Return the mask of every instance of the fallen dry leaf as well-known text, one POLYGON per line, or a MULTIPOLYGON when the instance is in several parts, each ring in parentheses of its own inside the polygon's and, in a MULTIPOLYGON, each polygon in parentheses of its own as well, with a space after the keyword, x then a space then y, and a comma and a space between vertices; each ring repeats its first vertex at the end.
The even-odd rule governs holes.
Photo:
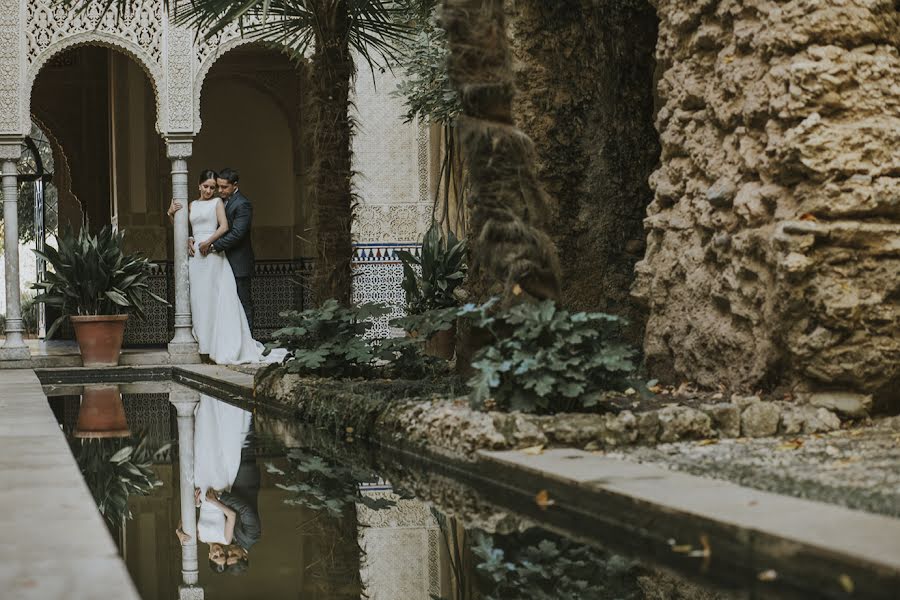
POLYGON ((549 507, 554 505, 555 501, 550 498, 547 490, 540 490, 535 497, 535 501, 538 506, 543 510, 545 510, 549 507))
POLYGON ((718 440, 714 439, 703 439, 699 441, 698 441, 696 445, 699 446, 704 446, 713 445, 718 443, 718 440))
POLYGON ((773 581, 777 579, 777 573, 774 569, 769 569, 759 573, 757 576, 758 581, 768 582, 773 581))
POLYGON ((651 393, 658 394, 662 392, 664 388, 661 386, 657 384, 658 385, 648 386, 647 390, 651 392, 651 393))
POLYGON ((799 217, 799 220, 804 221, 818 222, 817 221, 818 219, 812 214, 810 213, 805 213, 799 217))
POLYGON ((701 568, 704 572, 708 570, 711 562, 712 551, 708 536, 705 534, 700 535, 700 541, 702 549, 699 553, 692 553, 692 556, 701 556, 703 560, 701 568))
POLYGON ((800 438, 796 439, 789 440, 781 444, 776 448, 779 450, 794 450, 798 449, 802 447, 804 442, 800 438))
POLYGON ((630 387, 629 388, 625 390, 624 394, 630 396, 630 395, 634 395, 637 393, 635 389, 630 387))
POLYGON ((523 290, 521 286, 518 283, 514 285, 512 289, 512 293, 516 296, 518 296, 522 294, 523 290))
POLYGON ((838 579, 839 582, 842 588, 846 593, 851 594, 855 591, 855 585, 851 577, 845 574, 841 574, 838 579))
POLYGON ((349 434, 351 434, 354 432, 354 428, 349 426, 345 428, 345 432, 349 434))
POLYGON ((521 452, 525 454, 534 456, 542 454, 544 449, 543 444, 534 446, 522 449, 521 452))
POLYGON ((670 548, 673 552, 685 554, 689 553, 693 550, 693 546, 690 544, 683 544, 681 545, 674 545, 670 548))

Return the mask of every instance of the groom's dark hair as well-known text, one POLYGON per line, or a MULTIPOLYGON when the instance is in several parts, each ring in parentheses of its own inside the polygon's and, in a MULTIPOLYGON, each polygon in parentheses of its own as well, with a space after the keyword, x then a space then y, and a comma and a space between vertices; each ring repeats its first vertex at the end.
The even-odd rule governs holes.
POLYGON ((239 174, 237 170, 227 167, 219 171, 218 178, 224 179, 228 181, 234 185, 238 184, 239 180, 239 174))

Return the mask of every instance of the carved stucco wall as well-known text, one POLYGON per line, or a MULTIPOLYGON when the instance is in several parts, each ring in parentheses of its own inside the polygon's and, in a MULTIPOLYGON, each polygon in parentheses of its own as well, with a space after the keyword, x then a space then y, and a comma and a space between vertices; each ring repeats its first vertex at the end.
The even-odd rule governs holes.
POLYGON ((391 335, 388 320, 402 315, 405 299, 401 284, 403 277, 402 266, 394 253, 399 249, 414 250, 431 221, 432 207, 429 191, 429 129, 424 124, 403 122, 404 109, 401 100, 392 94, 398 83, 391 73, 376 73, 374 77, 365 65, 360 65, 355 95, 356 117, 359 124, 353 142, 353 165, 357 175, 354 182, 359 199, 353 231, 355 245, 354 260, 353 302, 383 302, 393 307, 392 314, 377 321, 369 334, 377 336, 391 335))

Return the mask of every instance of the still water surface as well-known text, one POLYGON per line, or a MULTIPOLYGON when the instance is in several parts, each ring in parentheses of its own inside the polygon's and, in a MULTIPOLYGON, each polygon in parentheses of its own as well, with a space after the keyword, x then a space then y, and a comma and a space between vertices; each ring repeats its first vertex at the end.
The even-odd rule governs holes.
POLYGON ((123 385, 120 394, 130 436, 89 439, 91 425, 83 422, 82 387, 45 387, 54 412, 98 502, 106 514, 109 528, 143 599, 175 599, 183 582, 183 547, 176 534, 182 517, 177 417, 170 393, 190 394, 199 402, 190 423, 195 452, 193 487, 210 487, 220 499, 207 501, 187 518, 200 518, 198 583, 207 599, 219 600, 256 598, 322 600, 370 598, 378 600, 613 600, 737 598, 650 568, 626 556, 562 537, 495 505, 473 489, 428 473, 405 473, 378 461, 374 450, 353 439, 335 440, 321 432, 240 408, 169 382, 123 385), (428 502, 394 485, 404 478, 428 489, 428 502), (233 510, 234 530, 227 536, 228 520, 221 504, 233 510), (232 542, 218 547, 215 540, 232 542))

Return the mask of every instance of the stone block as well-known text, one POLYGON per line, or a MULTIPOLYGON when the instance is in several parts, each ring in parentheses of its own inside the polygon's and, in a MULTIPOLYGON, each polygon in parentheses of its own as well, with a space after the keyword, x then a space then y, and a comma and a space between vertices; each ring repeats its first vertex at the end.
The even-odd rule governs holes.
POLYGON ((742 435, 746 437, 764 437, 776 435, 780 419, 780 412, 779 408, 776 404, 769 402, 758 402, 749 405, 743 411, 741 417, 741 427, 742 435))
POLYGON ((732 403, 724 402, 710 405, 704 405, 701 409, 711 418, 713 426, 719 433, 719 437, 726 438, 734 438, 740 436, 740 430, 741 410, 739 406, 732 403))
POLYGON ((822 433, 839 429, 841 424, 840 419, 832 412, 824 408, 819 408, 808 406, 802 406, 786 407, 781 413, 780 429, 782 433, 791 435, 802 433, 806 434, 815 433, 822 433))
POLYGON ((690 407, 676 406, 661 409, 658 414, 660 427, 659 442, 672 442, 684 439, 691 439, 708 438, 712 434, 710 417, 701 411, 690 407))
POLYGON ((862 418, 867 417, 872 406, 873 400, 873 395, 848 392, 843 392, 836 391, 832 392, 820 392, 809 394, 806 398, 809 404, 813 406, 827 409, 847 417, 854 418, 862 418))

